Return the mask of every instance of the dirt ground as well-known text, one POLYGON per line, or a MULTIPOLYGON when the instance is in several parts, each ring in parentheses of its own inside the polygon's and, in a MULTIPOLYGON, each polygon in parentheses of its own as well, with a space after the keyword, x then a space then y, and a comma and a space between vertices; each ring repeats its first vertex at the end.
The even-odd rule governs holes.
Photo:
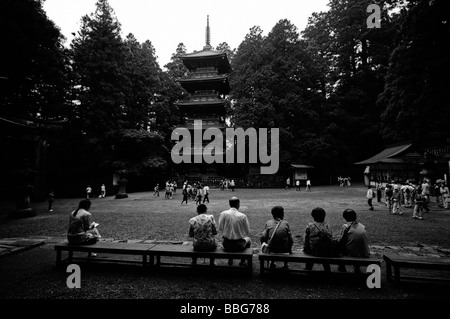
MULTIPOLYGON (((69 212, 75 208, 80 199, 60 199, 56 198, 53 212, 46 212, 46 203, 33 204, 38 216, 24 219, 11 220, 6 218, 12 203, 3 203, 0 207, 0 238, 44 238, 46 243, 37 247, 0 258, 0 299, 12 301, 12 305, 19 300, 40 300, 46 302, 69 300, 141 300, 143 306, 162 307, 174 315, 168 318, 185 318, 179 313, 185 303, 216 305, 216 308, 226 302, 244 303, 265 302, 278 312, 303 305, 308 308, 311 302, 340 300, 344 306, 351 300, 378 307, 380 300, 396 300, 401 301, 450 299, 448 283, 427 281, 405 282, 398 285, 386 281, 384 262, 381 271, 381 289, 368 289, 364 278, 348 274, 334 273, 330 276, 313 274, 276 272, 261 278, 256 254, 253 265, 253 274, 249 276, 239 268, 210 270, 202 268, 198 270, 187 268, 164 268, 157 271, 148 271, 132 265, 113 265, 81 264, 81 289, 69 289, 65 283, 69 274, 63 269, 56 269, 54 244, 64 240, 69 212)), ((409 247, 429 247, 445 252, 450 248, 450 212, 439 208, 433 202, 431 206, 432 210, 423 221, 413 220, 411 209, 405 209, 405 216, 390 216, 383 204, 375 204, 375 211, 369 211, 365 199, 365 188, 361 185, 344 188, 329 186, 313 188, 311 192, 300 191, 239 189, 234 192, 213 190, 208 210, 217 220, 220 212, 228 208, 227 200, 232 196, 238 196, 241 200, 241 211, 247 214, 251 225, 252 246, 256 251, 259 247, 258 239, 266 221, 270 218, 270 208, 276 204, 285 207, 285 219, 289 221, 296 242, 294 249, 301 249, 304 229, 311 219, 310 212, 315 206, 323 207, 327 213, 327 219, 337 234, 343 222, 342 211, 346 208, 353 208, 371 236, 371 245, 380 248, 405 249, 409 247)), ((187 220, 195 214, 195 202, 181 206, 181 193, 170 199, 153 197, 151 192, 129 194, 129 198, 117 200, 112 197, 93 199, 91 211, 103 237, 113 240, 143 240, 166 241, 178 244, 189 241, 187 220)), ((315 270, 321 270, 321 265, 315 265, 315 270)), ((223 310, 215 315, 225 315, 223 310)))

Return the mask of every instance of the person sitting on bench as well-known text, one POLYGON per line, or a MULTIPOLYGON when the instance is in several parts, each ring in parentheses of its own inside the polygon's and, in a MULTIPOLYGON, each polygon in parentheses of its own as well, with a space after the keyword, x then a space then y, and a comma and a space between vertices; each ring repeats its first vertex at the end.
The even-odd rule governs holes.
MULTIPOLYGON (((71 212, 70 217, 68 231, 67 236, 69 244, 95 244, 101 237, 97 228, 98 224, 92 221, 92 216, 89 210, 91 206, 91 201, 88 199, 84 199, 80 201, 78 208, 75 211, 71 212)), ((89 253, 88 257, 89 256, 96 256, 96 254, 89 253)))
MULTIPOLYGON (((261 243, 267 243, 270 252, 277 253, 292 253, 293 239, 288 222, 283 220, 284 216, 284 210, 282 206, 276 206, 272 208, 271 212, 273 219, 266 222, 265 228, 262 235, 260 239, 261 243)), ((270 267, 275 268, 276 266, 274 261, 271 261, 270 267)), ((288 262, 284 262, 284 268, 287 269, 288 267, 288 262)))
MULTIPOLYGON (((305 231, 304 245, 303 252, 314 256, 325 257, 333 257, 338 255, 337 249, 333 243, 332 231, 330 227, 325 221, 325 217, 326 213, 324 209, 317 207, 312 210, 311 215, 315 221, 313 223, 309 223, 305 231)), ((314 264, 307 262, 304 270, 312 270, 314 264)), ((323 266, 324 270, 328 272, 330 271, 330 265, 324 262, 323 266)))
MULTIPOLYGON (((197 206, 197 215, 189 220, 190 227, 189 230, 189 237, 193 237, 193 247, 194 251, 213 251, 216 249, 217 245, 215 240, 215 236, 217 233, 215 220, 213 215, 207 214, 207 207, 204 203, 197 206)), ((196 258, 193 258, 193 264, 196 264, 196 258)), ((212 260, 213 264, 215 262, 212 260)))
MULTIPOLYGON (((365 229, 365 226, 357 221, 357 216, 355 211, 351 209, 347 209, 343 211, 343 217, 348 224, 344 224, 342 228, 341 236, 339 242, 340 247, 340 251, 344 256, 359 257, 367 258, 370 256, 369 241, 368 235, 365 229)), ((346 272, 345 265, 340 265, 338 270, 342 272, 346 272)), ((354 266, 354 273, 360 273, 359 266, 354 266)))
MULTIPOLYGON (((236 252, 243 251, 251 246, 251 241, 249 236, 250 232, 250 226, 246 215, 238 211, 240 204, 240 200, 236 197, 232 197, 229 201, 230 209, 220 213, 219 222, 219 231, 221 231, 223 235, 223 239, 222 244, 225 251, 236 252)), ((245 259, 241 259, 240 266, 245 266, 245 259)), ((229 258, 228 264, 233 265, 233 260, 229 258)))

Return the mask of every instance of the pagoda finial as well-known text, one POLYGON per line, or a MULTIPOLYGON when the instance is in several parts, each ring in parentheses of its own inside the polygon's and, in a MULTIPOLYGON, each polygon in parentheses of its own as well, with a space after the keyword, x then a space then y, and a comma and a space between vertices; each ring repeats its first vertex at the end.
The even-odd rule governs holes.
POLYGON ((211 50, 212 46, 211 48, 210 41, 210 32, 209 19, 209 15, 207 15, 207 19, 206 34, 206 44, 203 49, 206 50, 211 50))

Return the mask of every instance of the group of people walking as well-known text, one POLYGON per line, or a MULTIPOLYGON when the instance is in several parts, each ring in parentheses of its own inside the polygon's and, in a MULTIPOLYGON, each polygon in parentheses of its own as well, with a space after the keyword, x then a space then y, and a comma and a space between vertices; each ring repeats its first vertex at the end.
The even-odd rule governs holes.
MULTIPOLYGON (((428 179, 424 179, 421 183, 415 184, 408 181, 401 183, 392 182, 385 185, 384 190, 382 186, 380 182, 377 182, 374 191, 369 184, 366 196, 370 210, 374 210, 372 201, 376 198, 378 203, 382 203, 382 195, 384 191, 385 204, 392 215, 403 215, 404 211, 403 208, 413 208, 413 213, 412 218, 414 219, 423 220, 423 212, 430 212, 429 206, 432 186, 428 179)), ((438 180, 435 186, 435 194, 438 206, 447 209, 449 208, 449 189, 444 180, 438 180)))

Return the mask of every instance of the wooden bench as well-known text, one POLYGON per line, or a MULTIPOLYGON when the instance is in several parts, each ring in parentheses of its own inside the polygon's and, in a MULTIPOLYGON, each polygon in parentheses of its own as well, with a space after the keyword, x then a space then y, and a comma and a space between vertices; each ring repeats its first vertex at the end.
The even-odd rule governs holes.
POLYGON ((280 254, 272 253, 268 254, 264 253, 259 253, 258 257, 260 262, 260 272, 263 276, 265 269, 265 263, 269 261, 277 261, 293 263, 306 263, 338 265, 367 266, 373 264, 380 266, 382 259, 378 258, 373 255, 367 258, 350 257, 346 256, 334 257, 319 257, 306 254, 301 251, 296 251, 291 254, 280 254))
MULTIPOLYGON (((197 265, 192 263, 192 258, 209 258, 210 260, 209 266, 214 266, 214 259, 236 259, 238 264, 242 258, 247 262, 246 268, 250 273, 252 270, 253 248, 248 248, 241 252, 228 252, 218 248, 214 251, 210 252, 204 252, 194 251, 192 246, 182 245, 167 245, 157 244, 149 250, 150 260, 150 264, 159 267, 162 265, 189 266, 195 267, 197 265), (189 263, 179 263, 161 262, 161 256, 172 257, 184 257, 189 258, 189 263), (156 263, 154 259, 154 258, 156 258, 156 263)), ((223 268, 219 266, 214 267, 223 268)))
POLYGON ((450 282, 450 278, 434 278, 430 277, 410 276, 400 276, 400 268, 433 270, 450 271, 450 258, 431 257, 425 256, 409 256, 386 253, 383 254, 383 258, 386 263, 386 274, 388 281, 393 281, 399 283, 401 278, 404 279, 412 279, 433 280, 446 281, 450 282), (395 270, 392 273, 392 267, 395 270))
POLYGON ((191 262, 193 258, 210 258, 210 266, 214 266, 213 260, 218 259, 235 259, 240 260, 244 258, 247 262, 246 270, 252 271, 252 265, 253 249, 249 248, 241 252, 227 252, 221 249, 217 249, 212 252, 202 252, 194 251, 192 246, 188 245, 177 245, 130 243, 104 242, 98 242, 92 245, 76 245, 65 242, 53 246, 57 253, 56 260, 57 267, 61 266, 62 262, 73 263, 75 259, 85 261, 89 260, 96 261, 125 262, 134 262, 131 260, 124 260, 100 257, 92 258, 86 258, 74 257, 74 252, 78 252, 106 254, 136 255, 142 257, 140 262, 144 266, 153 266, 158 267, 162 265, 195 266, 191 262), (161 262, 161 256, 172 257, 183 257, 190 258, 189 263, 177 263, 161 262), (68 257, 62 261, 62 251, 68 252, 68 257))
MULTIPOLYGON (((156 244, 128 243, 106 242, 100 242, 90 245, 83 245, 69 244, 67 241, 53 246, 57 253, 56 260, 56 266, 59 267, 64 262, 73 263, 74 259, 87 261, 87 258, 74 258, 74 252, 79 252, 107 254, 134 255, 140 256, 142 261, 141 262, 143 266, 147 266, 148 262, 147 262, 149 254, 148 251, 156 244), (68 252, 68 257, 64 260, 62 260, 62 252, 64 251, 68 252)), ((125 260, 113 259, 101 259, 97 259, 102 261, 123 262, 125 260)), ((124 262, 133 262, 129 260, 124 262)))

